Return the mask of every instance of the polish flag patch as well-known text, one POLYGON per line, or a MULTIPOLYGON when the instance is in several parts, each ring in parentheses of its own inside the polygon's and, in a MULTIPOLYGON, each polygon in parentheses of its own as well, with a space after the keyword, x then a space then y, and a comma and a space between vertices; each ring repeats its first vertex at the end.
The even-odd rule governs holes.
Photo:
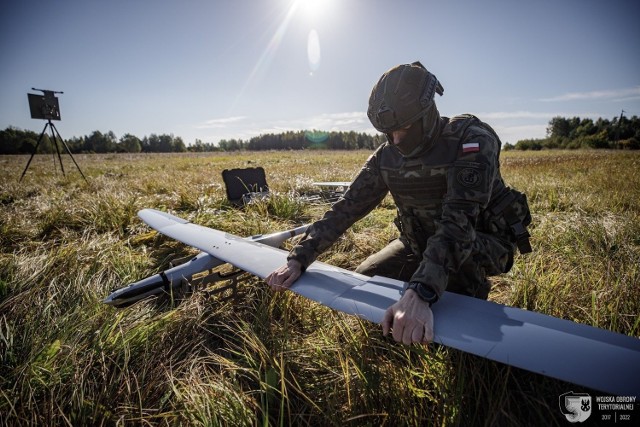
POLYGON ((479 143, 477 142, 468 142, 470 143, 465 143, 462 145, 462 149, 463 153, 479 152, 480 150, 479 143))

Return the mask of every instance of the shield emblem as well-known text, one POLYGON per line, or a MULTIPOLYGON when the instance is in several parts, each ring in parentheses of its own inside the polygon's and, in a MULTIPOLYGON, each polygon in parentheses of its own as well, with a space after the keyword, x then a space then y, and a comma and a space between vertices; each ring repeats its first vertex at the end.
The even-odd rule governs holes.
POLYGON ((563 413, 568 421, 573 423, 582 422, 588 419, 591 414, 592 406, 591 396, 586 393, 575 393, 571 391, 560 395, 559 400, 560 411, 563 413))

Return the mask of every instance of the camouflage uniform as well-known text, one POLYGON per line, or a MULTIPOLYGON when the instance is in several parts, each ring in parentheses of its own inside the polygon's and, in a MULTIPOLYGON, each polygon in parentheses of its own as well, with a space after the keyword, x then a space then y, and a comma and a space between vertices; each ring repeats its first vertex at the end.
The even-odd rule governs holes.
POLYGON ((439 296, 446 290, 487 299, 490 285, 486 277, 507 272, 511 268, 516 244, 523 253, 529 251, 526 228, 530 218, 524 195, 506 187, 500 173, 499 163, 500 139, 489 126, 470 114, 451 118, 440 118, 431 144, 425 145, 423 150, 407 158, 391 143, 384 143, 371 155, 345 194, 323 217, 309 228, 305 237, 290 253, 289 258, 298 260, 305 269, 321 253, 327 249, 353 224, 374 209, 390 191, 398 210, 397 223, 401 236, 378 253, 371 256, 358 267, 357 272, 368 275, 378 275, 429 284, 439 296))

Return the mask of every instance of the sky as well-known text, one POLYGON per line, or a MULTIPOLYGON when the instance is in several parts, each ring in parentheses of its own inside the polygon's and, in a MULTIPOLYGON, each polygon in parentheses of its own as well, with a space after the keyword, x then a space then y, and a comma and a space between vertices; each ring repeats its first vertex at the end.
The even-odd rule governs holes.
POLYGON ((420 61, 443 83, 445 95, 435 100, 442 116, 472 113, 495 128, 504 143, 546 136, 547 125, 552 117, 609 118, 640 114, 640 3, 635 0, 394 0, 4 0, 0 6, 0 130, 10 126, 41 132, 45 122, 30 118, 27 93, 42 93, 31 88, 63 91, 58 96, 62 120, 55 125, 64 139, 111 131, 119 138, 128 133, 142 138, 153 133, 180 136, 188 146, 198 140, 216 143, 222 139, 245 139, 262 134, 293 130, 352 131, 375 133, 365 114, 371 89, 384 72, 398 64, 420 61))

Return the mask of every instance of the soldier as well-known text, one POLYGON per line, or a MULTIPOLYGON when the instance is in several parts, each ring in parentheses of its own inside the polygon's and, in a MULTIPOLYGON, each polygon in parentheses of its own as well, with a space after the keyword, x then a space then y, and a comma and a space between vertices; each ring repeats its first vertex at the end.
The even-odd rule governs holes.
POLYGON ((289 255, 287 264, 273 271, 266 280, 273 290, 279 291, 289 287, 320 254, 328 248, 353 224, 371 211, 390 193, 397 207, 396 223, 401 236, 364 261, 355 271, 369 276, 378 275, 406 281, 404 296, 386 311, 382 325, 385 337, 391 329, 393 338, 405 344, 433 341, 433 316, 430 306, 437 302, 445 290, 484 299, 488 297, 490 286, 487 276, 502 274, 510 270, 516 245, 522 253, 531 252, 526 227, 531 219, 524 195, 506 186, 501 176, 499 166, 500 140, 492 128, 472 115, 462 115, 451 118, 441 117, 434 102, 435 93, 443 94, 442 84, 419 62, 394 67, 383 75, 372 89, 367 114, 374 127, 387 135, 388 142, 383 144, 372 154, 341 199, 319 220, 310 226, 305 236, 289 255))

